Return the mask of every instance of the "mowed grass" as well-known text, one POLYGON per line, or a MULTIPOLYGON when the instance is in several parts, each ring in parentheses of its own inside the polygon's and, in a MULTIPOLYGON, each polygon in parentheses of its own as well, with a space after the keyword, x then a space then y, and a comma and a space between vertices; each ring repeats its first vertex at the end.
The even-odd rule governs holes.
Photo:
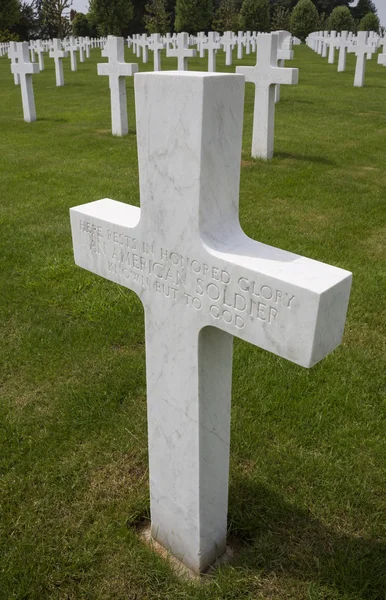
MULTIPOLYGON (((0 528, 0 600, 86 599, 165 600, 261 599, 278 600, 382 600, 386 595, 386 69, 369 60, 365 88, 353 89, 354 57, 349 55, 347 72, 342 74, 306 47, 297 47, 292 64, 300 69, 300 85, 282 88, 282 98, 276 109, 275 158, 269 163, 250 160, 253 88, 247 85, 239 218, 249 237, 353 271, 353 287, 343 345, 314 368, 308 371, 236 339, 234 352, 229 527, 229 542, 234 550, 234 562, 217 569, 201 584, 179 580, 169 566, 138 539, 138 527, 149 519, 147 452, 144 323, 142 306, 135 294, 74 266, 68 208, 104 197, 139 205, 133 82, 127 79, 130 132, 123 140, 111 136, 108 79, 96 75, 99 50, 73 74, 65 60, 65 88, 56 88, 53 63, 46 55, 46 70, 34 78, 38 122, 26 125, 22 118, 20 89, 14 85, 7 59, 0 59, 0 275, 1 279, 0 528)), ((194 59, 190 68, 206 70, 206 60, 194 59)), ((175 68, 175 61, 163 59, 164 68, 175 68)), ((224 70, 224 54, 218 54, 218 66, 224 70)), ((252 54, 241 62, 253 65, 252 54)), ((127 61, 135 59, 127 49, 127 61)))

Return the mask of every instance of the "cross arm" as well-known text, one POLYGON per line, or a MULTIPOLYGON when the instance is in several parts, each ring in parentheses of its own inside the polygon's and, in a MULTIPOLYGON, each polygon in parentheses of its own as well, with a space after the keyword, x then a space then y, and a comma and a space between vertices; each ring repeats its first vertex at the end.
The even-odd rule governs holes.
POLYGON ((70 209, 75 261, 77 265, 136 292, 141 299, 150 302, 157 294, 167 302, 170 314, 185 314, 186 321, 191 321, 192 313, 196 313, 199 326, 213 326, 302 366, 311 367, 322 359, 340 343, 342 338, 352 278, 349 272, 251 240, 241 232, 232 238, 232 243, 217 249, 205 236, 201 249, 187 250, 183 254, 165 246, 161 248, 152 240, 144 238, 141 232, 139 208, 111 200, 106 199, 70 209))
POLYGON ((128 76, 133 76, 138 70, 138 63, 113 63, 109 62, 107 63, 101 63, 97 64, 97 71, 98 75, 107 75, 105 76, 115 75, 123 77, 128 76))
POLYGON ((234 335, 305 367, 312 367, 341 343, 351 287, 352 274, 344 270, 254 241, 240 233, 237 245, 232 244, 227 250, 214 248, 207 245, 208 263, 214 263, 221 273, 228 273, 221 284, 215 282, 220 292, 219 295, 212 283, 201 285, 209 295, 215 308, 209 309, 210 314, 217 319, 217 326, 229 332, 228 320, 231 324, 234 335))

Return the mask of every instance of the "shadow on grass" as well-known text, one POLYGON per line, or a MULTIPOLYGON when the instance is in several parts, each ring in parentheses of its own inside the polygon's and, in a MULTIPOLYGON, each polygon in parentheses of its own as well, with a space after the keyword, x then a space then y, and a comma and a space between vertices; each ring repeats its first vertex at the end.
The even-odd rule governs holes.
POLYGON ((309 162, 322 164, 325 165, 334 166, 337 164, 331 160, 321 156, 301 155, 285 152, 277 152, 274 156, 275 158, 290 159, 309 162))
POLYGON ((303 582, 307 580, 323 585, 331 586, 343 594, 352 594, 364 600, 380 600, 386 598, 386 541, 382 541, 350 536, 329 529, 309 513, 286 502, 277 494, 254 482, 239 476, 233 479, 230 490, 229 523, 229 542, 236 550, 237 562, 244 567, 275 575, 286 574, 303 582))

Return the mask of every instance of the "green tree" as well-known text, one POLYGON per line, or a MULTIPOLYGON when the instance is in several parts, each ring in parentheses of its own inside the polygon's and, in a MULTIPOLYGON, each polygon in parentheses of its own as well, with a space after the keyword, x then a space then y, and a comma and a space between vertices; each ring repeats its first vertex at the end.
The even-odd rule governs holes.
POLYGON ((319 20, 317 29, 321 31, 325 31, 329 29, 329 19, 326 13, 325 14, 324 12, 319 15, 319 20))
POLYGON ((284 7, 279 4, 275 4, 272 12, 271 25, 271 31, 285 30, 289 31, 290 27, 290 18, 291 14, 289 9, 284 7))
POLYGON ((167 10, 166 0, 150 0, 145 8, 146 13, 144 19, 146 29, 149 34, 156 33, 163 35, 170 31, 170 14, 167 10))
POLYGON ((237 8, 235 0, 223 0, 216 11, 212 26, 213 30, 223 33, 226 31, 230 31, 237 32, 239 25, 239 17, 237 8))
POLYGON ((298 37, 303 41, 312 32, 318 30, 319 16, 315 4, 310 0, 299 0, 292 13, 290 23, 290 29, 292 34, 298 37))
POLYGON ((213 5, 212 0, 177 0, 175 8, 175 30, 178 32, 184 31, 188 33, 194 34, 200 31, 208 31, 212 22, 213 16, 213 5))
POLYGON ((18 0, 0 0, 0 31, 4 31, 9 30, 19 22, 20 18, 20 5, 18 0))
POLYGON ((377 8, 372 0, 359 0, 358 3, 352 10, 353 17, 359 21, 365 17, 368 13, 372 13, 377 14, 377 8))
POLYGON ((240 26, 244 31, 248 30, 262 32, 268 32, 270 29, 270 9, 269 0, 244 0, 240 12, 240 26))
POLYGON ((74 36, 79 37, 89 37, 93 34, 91 25, 87 15, 81 12, 77 12, 74 17, 72 21, 72 31, 74 36))
POLYGON ((99 35, 103 36, 110 35, 114 35, 118 36, 125 35, 129 28, 134 15, 134 9, 131 0, 90 0, 89 17, 91 24, 95 26, 99 35))
POLYGON ((62 38, 68 35, 71 31, 71 25, 68 17, 66 14, 70 9, 72 4, 72 0, 43 0, 41 8, 41 16, 43 28, 50 38, 55 37, 62 38))
POLYGON ((339 6, 334 9, 331 14, 328 21, 328 30, 334 30, 338 32, 345 31, 353 31, 354 27, 354 21, 350 11, 348 7, 344 6, 339 6))
POLYGON ((20 40, 25 41, 36 38, 38 31, 38 24, 33 7, 33 6, 23 1, 20 5, 19 19, 16 25, 11 28, 12 33, 16 34, 20 40))
POLYGON ((373 31, 377 33, 379 33, 380 27, 380 22, 378 17, 375 13, 371 12, 370 12, 364 16, 359 23, 358 30, 359 31, 373 31))

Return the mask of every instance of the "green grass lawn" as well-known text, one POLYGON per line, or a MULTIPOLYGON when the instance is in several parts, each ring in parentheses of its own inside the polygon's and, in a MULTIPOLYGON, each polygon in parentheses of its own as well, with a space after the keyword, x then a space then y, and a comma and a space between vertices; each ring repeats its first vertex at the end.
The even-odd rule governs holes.
MULTIPOLYGON (((46 56, 46 70, 33 78, 38 121, 27 125, 22 118, 20 89, 14 85, 8 59, 0 59, 0 398, 0 600, 86 599, 163 600, 267 599, 272 600, 385 600, 386 591, 386 69, 369 60, 365 88, 354 89, 354 57, 349 55, 347 72, 342 74, 306 47, 297 47, 292 65, 300 68, 300 85, 282 88, 282 99, 276 110, 275 158, 269 163, 250 160, 253 88, 247 85, 239 217, 246 233, 254 239, 353 271, 354 277, 344 342, 334 353, 308 371, 236 339, 234 355, 229 526, 229 541, 234 550, 234 562, 215 571, 202 585, 179 580, 169 566, 138 539, 138 527, 149 519, 144 332, 143 308, 135 294, 74 266, 68 208, 105 197, 139 205, 133 79, 127 80, 130 135, 121 139, 111 136, 108 78, 96 76, 96 63, 101 61, 99 49, 73 74, 65 60, 65 88, 56 88, 53 61, 46 56)), ((206 60, 191 60, 191 68, 206 70, 206 60)), ((163 59, 164 68, 175 68, 176 61, 163 59)), ((220 53, 217 64, 223 69, 224 55, 220 53)), ((252 55, 242 62, 253 63, 252 55)))

